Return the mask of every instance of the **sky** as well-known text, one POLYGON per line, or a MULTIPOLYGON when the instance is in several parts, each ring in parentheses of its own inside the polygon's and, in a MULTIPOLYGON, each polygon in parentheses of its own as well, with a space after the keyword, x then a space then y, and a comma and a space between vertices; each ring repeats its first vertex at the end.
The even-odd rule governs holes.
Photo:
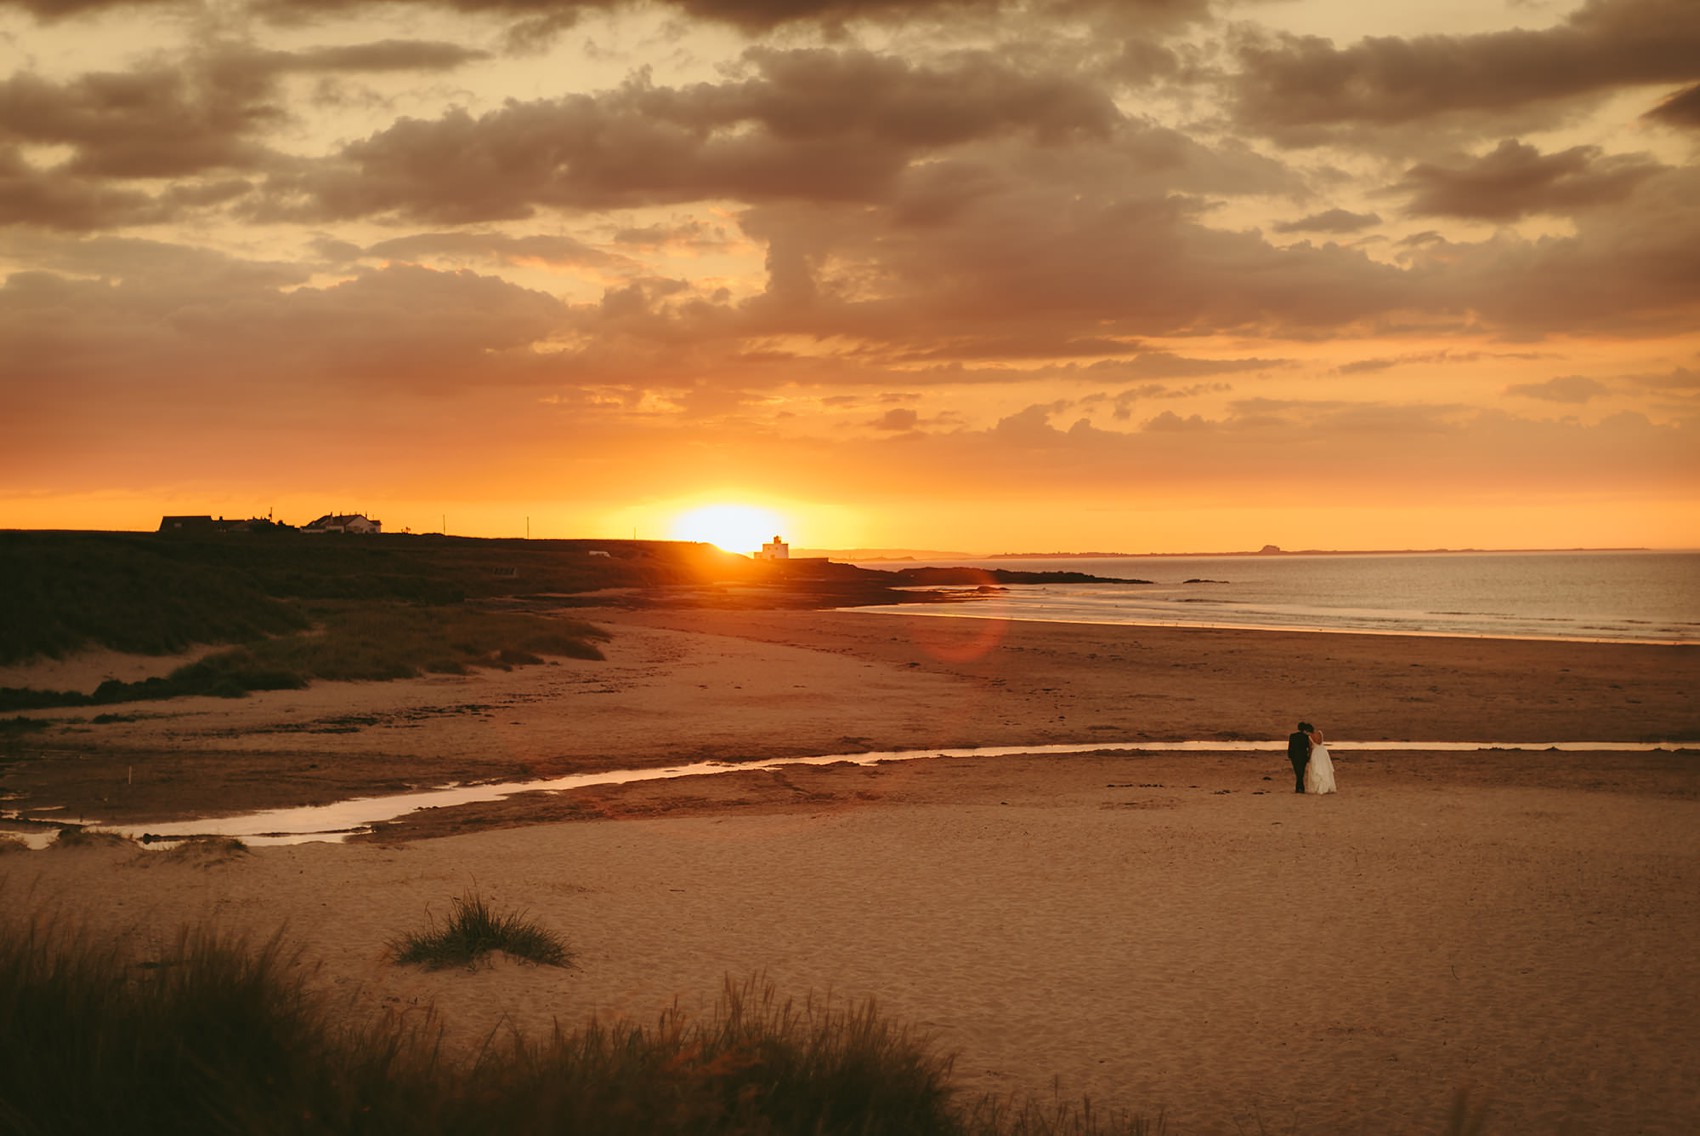
POLYGON ((1700 547, 1700 10, 1694 0, 522 0, 0 0, 0 528, 154 529, 162 514, 265 516, 300 525, 324 513, 367 513, 388 530, 490 536, 711 539, 736 552, 779 534, 795 547, 1197 553, 1254 549, 1700 547))

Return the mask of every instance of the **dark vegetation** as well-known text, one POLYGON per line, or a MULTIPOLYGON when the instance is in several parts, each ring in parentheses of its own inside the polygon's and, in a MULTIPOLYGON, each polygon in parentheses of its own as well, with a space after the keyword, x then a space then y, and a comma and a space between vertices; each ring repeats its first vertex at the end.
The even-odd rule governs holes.
POLYGON ((384 680, 427 672, 458 673, 471 667, 524 665, 550 655, 596 659, 604 633, 579 620, 514 608, 516 599, 550 597, 550 607, 570 606, 573 597, 596 589, 706 583, 732 576, 749 563, 706 545, 664 542, 496 541, 424 536, 338 536, 271 531, 186 537, 123 533, 0 532, 0 665, 98 647, 159 656, 201 645, 231 645, 163 677, 135 683, 109 682, 93 693, 0 689, 0 711, 57 706, 106 704, 190 694, 239 696, 253 690, 298 688, 316 679, 384 680))
POLYGON ((561 938, 520 914, 499 915, 476 893, 453 899, 451 916, 439 927, 434 921, 424 932, 409 932, 391 945, 396 961, 438 969, 449 967, 472 967, 497 949, 512 957, 545 965, 568 966, 571 957, 561 938))
POLYGON ((695 1020, 673 1008, 651 1026, 594 1024, 537 1041, 513 1034, 493 1038, 464 1061, 443 1053, 431 1018, 389 1016, 360 1022, 305 988, 297 954, 277 936, 257 946, 209 931, 185 931, 162 949, 138 952, 133 941, 79 934, 51 921, 12 916, 0 928, 0 1128, 8 1132, 103 1135, 114 1132, 447 1134, 592 1132, 609 1136, 792 1136, 947 1136, 1144 1133, 1147 1125, 1133 1118, 1103 1118, 1073 1104, 958 1099, 949 1082, 951 1060, 865 1004, 841 1008, 782 1000, 762 982, 729 983, 714 1015, 695 1020))

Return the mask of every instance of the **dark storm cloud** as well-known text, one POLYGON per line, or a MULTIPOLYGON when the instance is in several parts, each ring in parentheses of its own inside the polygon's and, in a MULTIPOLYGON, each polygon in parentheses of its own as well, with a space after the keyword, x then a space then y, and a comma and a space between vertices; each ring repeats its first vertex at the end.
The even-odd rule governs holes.
POLYGON ((927 68, 861 51, 759 51, 744 56, 754 75, 741 81, 662 89, 639 78, 600 95, 514 103, 477 118, 457 109, 434 121, 406 120, 346 148, 337 161, 275 184, 277 213, 329 219, 391 212, 453 223, 525 217, 537 206, 596 208, 729 197, 745 201, 791 197, 862 201, 882 194, 914 156, 939 148, 1020 131, 1047 145, 1081 135, 1102 137, 1120 117, 1106 95, 1076 80, 1026 75, 979 54, 944 67, 927 68))
POLYGON ((1541 383, 1514 384, 1505 388, 1505 393, 1547 401, 1580 405, 1598 396, 1608 393, 1609 388, 1596 380, 1580 375, 1568 375, 1554 378, 1541 383))
POLYGON ((1277 134, 1296 128, 1413 122, 1448 112, 1497 111, 1625 86, 1692 81, 1700 77, 1700 5, 1688 0, 1590 0, 1559 25, 1539 30, 1515 29, 1478 35, 1368 38, 1346 48, 1315 36, 1259 36, 1241 48, 1242 71, 1235 81, 1239 117, 1245 122, 1277 134))
POLYGON ((1375 213, 1361 214, 1338 208, 1333 208, 1320 213, 1310 215, 1294 221, 1274 224, 1274 231, 1285 234, 1306 232, 1329 233, 1354 233, 1380 223, 1381 217, 1375 213))
POLYGON ((1607 156, 1596 146, 1580 146, 1544 156, 1537 148, 1508 139, 1487 155, 1451 167, 1424 163, 1409 169, 1400 187, 1412 195, 1406 211, 1416 216, 1448 216, 1466 219, 1507 221, 1535 213, 1564 214, 1623 201, 1632 193, 1636 185, 1666 168, 1641 155, 1607 156))
POLYGON ((1643 117, 1669 125, 1692 128, 1700 127, 1700 85, 1695 85, 1673 95, 1646 113, 1643 117))

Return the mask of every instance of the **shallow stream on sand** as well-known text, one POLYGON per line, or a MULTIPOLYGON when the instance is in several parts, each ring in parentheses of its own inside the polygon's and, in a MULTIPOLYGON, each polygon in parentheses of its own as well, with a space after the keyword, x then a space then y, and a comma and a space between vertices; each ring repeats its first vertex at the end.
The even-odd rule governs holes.
MULTIPOLYGON (((496 800, 524 792, 556 792, 589 787, 803 765, 819 766, 843 763, 866 765, 924 759, 1098 753, 1220 753, 1285 750, 1283 740, 1095 743, 926 749, 780 758, 746 763, 715 761, 665 767, 590 772, 545 779, 443 786, 382 796, 355 798, 321 806, 307 806, 185 821, 128 826, 89 822, 86 828, 122 834, 159 848, 191 836, 234 836, 249 845, 337 842, 420 809, 449 807, 496 800)), ((1679 743, 1563 742, 1533 744, 1470 742, 1330 742, 1333 752, 1468 752, 1473 751, 1680 752, 1693 748, 1679 743)), ((32 848, 43 848, 56 836, 59 827, 19 821, 10 813, 0 829, 23 837, 32 848)))

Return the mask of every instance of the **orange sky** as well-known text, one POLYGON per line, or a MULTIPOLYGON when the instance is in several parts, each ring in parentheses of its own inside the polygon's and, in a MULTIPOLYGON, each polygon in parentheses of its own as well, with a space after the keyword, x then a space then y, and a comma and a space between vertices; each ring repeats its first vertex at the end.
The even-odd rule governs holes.
POLYGON ((1700 546, 1700 5, 1688 0, 1483 0, 1398 4, 1232 0, 279 0, 0 0, 0 448, 0 527, 154 528, 161 513, 263 514, 299 524, 327 511, 367 511, 389 529, 488 535, 671 537, 686 512, 715 503, 759 508, 797 546, 1019 551, 1206 551, 1256 548, 1700 546))

